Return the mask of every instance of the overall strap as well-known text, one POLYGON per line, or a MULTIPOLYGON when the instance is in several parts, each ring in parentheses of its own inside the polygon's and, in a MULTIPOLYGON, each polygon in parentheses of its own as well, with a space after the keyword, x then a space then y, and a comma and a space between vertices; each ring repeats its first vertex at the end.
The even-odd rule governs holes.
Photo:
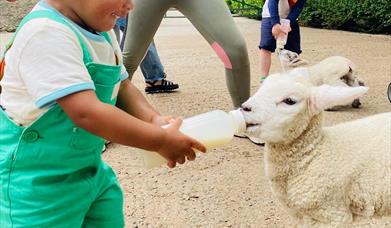
MULTIPOLYGON (((110 37, 108 33, 106 32, 99 32, 99 34, 101 34, 110 45, 113 49, 113 45, 110 37)), ((116 64, 119 65, 117 64, 122 64, 122 62, 120 62, 120 57, 119 57, 117 52, 115 51, 114 50, 115 54, 114 52, 115 56, 116 64)))
POLYGON ((107 32, 101 32, 98 34, 100 34, 106 39, 108 43, 112 46, 112 42, 110 38, 110 37, 107 32))

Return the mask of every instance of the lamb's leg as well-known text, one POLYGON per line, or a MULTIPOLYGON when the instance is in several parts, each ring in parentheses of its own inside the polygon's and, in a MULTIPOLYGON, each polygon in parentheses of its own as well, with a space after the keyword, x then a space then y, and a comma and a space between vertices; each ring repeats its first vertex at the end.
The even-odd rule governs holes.
POLYGON ((338 228, 352 227, 351 226, 353 220, 353 216, 349 208, 345 205, 343 201, 330 201, 332 202, 327 202, 320 207, 311 211, 309 211, 304 220, 304 227, 323 228, 329 227, 338 228))

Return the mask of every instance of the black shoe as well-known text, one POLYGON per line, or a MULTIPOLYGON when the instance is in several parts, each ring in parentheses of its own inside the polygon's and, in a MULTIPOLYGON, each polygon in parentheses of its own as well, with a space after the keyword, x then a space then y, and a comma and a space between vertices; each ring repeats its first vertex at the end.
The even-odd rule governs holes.
POLYGON ((172 92, 180 87, 179 86, 179 85, 168 80, 164 79, 160 80, 150 81, 146 81, 146 83, 150 86, 145 87, 145 92, 149 94, 154 93, 163 93, 172 92), (156 83, 161 82, 161 84, 158 84, 156 83))
POLYGON ((101 154, 102 153, 103 154, 107 149, 107 147, 112 143, 110 141, 106 140, 105 141, 105 142, 102 148, 101 154))

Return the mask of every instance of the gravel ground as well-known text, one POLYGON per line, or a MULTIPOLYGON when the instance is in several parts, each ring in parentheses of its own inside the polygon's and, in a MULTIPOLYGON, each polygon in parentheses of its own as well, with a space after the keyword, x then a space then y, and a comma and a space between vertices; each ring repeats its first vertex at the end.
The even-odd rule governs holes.
MULTIPOLYGON (((125 202, 124 206, 127 227, 288 227, 292 227, 293 221, 272 195, 269 185, 264 175, 263 154, 265 148, 254 145, 245 139, 235 138, 230 144, 210 151, 202 155, 195 161, 171 170, 164 167, 147 170, 143 166, 142 159, 137 149, 112 144, 103 157, 115 169, 123 189, 125 202)), ((168 18, 163 21, 155 38, 160 56, 168 74, 168 78, 180 84, 180 92, 168 94, 146 95, 148 100, 164 114, 173 114, 185 117, 215 109, 231 110, 230 99, 225 85, 223 65, 206 42, 185 18, 168 18)), ((325 124, 330 125, 391 110, 391 106, 386 96, 387 85, 391 80, 391 36, 363 34, 339 31, 303 28, 302 35, 303 58, 307 59, 312 64, 332 55, 341 55, 349 58, 356 64, 359 74, 370 88, 368 93, 362 100, 364 106, 360 109, 350 109, 325 113, 325 124)), ((242 18, 234 18, 247 41, 252 69, 252 93, 258 88, 259 64, 258 46, 259 36, 259 21, 242 18)), ((386 217, 381 219, 358 220, 354 227, 391 227, 391 217, 386 217)), ((5 2, 0 1, 1 28, 11 26, 11 22, 4 22, 4 16, 11 15, 11 19, 21 18, 15 14, 26 12, 13 7, 4 11, 5 2)), ((141 72, 137 72, 133 81, 140 90, 144 89, 141 72)), ((281 70, 275 55, 273 59, 272 72, 281 70)), ((3 43, 10 34, 2 33, 0 37, 3 43)), ((19 4, 31 4, 35 1, 19 1, 19 4)))
POLYGON ((18 0, 14 3, 10 3, 4 0, 0 0, 0 31, 4 31, 11 32, 15 31, 19 21, 23 18, 25 14, 29 12, 29 10, 39 1, 37 0, 18 0))

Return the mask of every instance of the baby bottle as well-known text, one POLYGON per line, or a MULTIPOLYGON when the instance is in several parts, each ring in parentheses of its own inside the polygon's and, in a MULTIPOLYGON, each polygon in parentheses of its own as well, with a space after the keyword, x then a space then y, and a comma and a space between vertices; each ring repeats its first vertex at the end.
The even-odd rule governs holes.
MULTIPOLYGON (((183 122, 179 130, 184 134, 197 140, 204 145, 208 149, 224 145, 231 141, 235 133, 243 133, 247 127, 242 113, 238 110, 230 111, 229 113, 219 110, 215 110, 209 112, 194 116, 183 120, 183 122)), ((152 168, 166 163, 167 161, 156 152, 142 151, 145 168, 152 168)), ((163 128, 168 126, 166 124, 163 128)))
MULTIPOLYGON (((277 50, 281 50, 285 48, 284 47, 287 41, 287 37, 288 35, 283 33, 279 33, 281 34, 277 37, 277 42, 276 47, 277 45, 277 50)), ((288 19, 280 19, 281 29, 283 31, 287 33, 288 33, 288 28, 290 24, 290 20, 288 19)))

